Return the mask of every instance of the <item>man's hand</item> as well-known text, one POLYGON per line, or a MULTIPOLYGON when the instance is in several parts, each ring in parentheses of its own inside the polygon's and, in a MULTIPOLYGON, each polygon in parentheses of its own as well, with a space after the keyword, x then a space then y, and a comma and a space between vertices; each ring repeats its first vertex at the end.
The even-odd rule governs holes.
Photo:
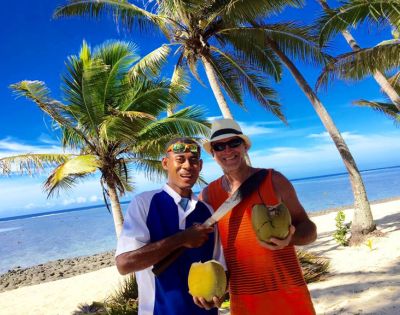
POLYGON ((189 248, 196 248, 201 246, 207 241, 209 237, 208 234, 213 232, 215 228, 211 227, 206 227, 202 225, 198 224, 196 224, 191 227, 183 231, 182 231, 180 236, 182 237, 184 241, 183 246, 189 248))
POLYGON ((224 295, 220 298, 214 296, 212 301, 211 302, 207 302, 204 298, 200 297, 193 297, 193 300, 196 305, 207 310, 209 310, 215 307, 219 308, 221 305, 224 299, 224 295))
POLYGON ((296 229, 295 228, 292 224, 289 228, 289 233, 287 237, 285 239, 271 238, 268 241, 268 243, 263 241, 259 241, 260 245, 264 247, 271 250, 277 250, 282 249, 289 245, 291 241, 296 229))

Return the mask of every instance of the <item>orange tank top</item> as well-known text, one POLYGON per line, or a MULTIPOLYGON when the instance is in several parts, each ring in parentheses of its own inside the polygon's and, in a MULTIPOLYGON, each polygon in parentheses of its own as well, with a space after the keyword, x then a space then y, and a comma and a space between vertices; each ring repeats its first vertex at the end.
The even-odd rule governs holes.
MULTIPOLYGON (((300 265, 297 258, 294 246, 289 246, 281 250, 272 251, 260 246, 251 223, 251 210, 253 205, 258 204, 274 205, 279 202, 275 194, 272 183, 272 170, 268 170, 267 175, 262 182, 257 191, 252 192, 250 196, 243 200, 218 222, 218 227, 230 278, 230 295, 231 315, 287 315, 291 314, 302 315, 315 314, 310 295, 303 277, 300 265)), ((208 194, 209 202, 215 210, 228 198, 227 192, 222 188, 222 177, 208 185, 208 194)))

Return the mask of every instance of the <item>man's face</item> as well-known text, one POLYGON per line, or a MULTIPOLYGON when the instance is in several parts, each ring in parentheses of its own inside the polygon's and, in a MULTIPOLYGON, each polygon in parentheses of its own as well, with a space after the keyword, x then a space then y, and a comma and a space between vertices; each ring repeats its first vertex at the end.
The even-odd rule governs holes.
POLYGON ((217 163, 221 166, 224 171, 232 171, 236 170, 246 163, 245 156, 247 149, 244 142, 241 138, 237 137, 231 137, 222 140, 213 142, 211 143, 213 156, 217 163))
POLYGON ((168 171, 168 182, 169 186, 182 196, 189 196, 191 192, 191 189, 196 182, 199 176, 199 174, 202 168, 202 161, 197 153, 188 152, 180 153, 175 153, 172 151, 168 152, 166 157, 163 158, 162 163, 163 168, 168 171))

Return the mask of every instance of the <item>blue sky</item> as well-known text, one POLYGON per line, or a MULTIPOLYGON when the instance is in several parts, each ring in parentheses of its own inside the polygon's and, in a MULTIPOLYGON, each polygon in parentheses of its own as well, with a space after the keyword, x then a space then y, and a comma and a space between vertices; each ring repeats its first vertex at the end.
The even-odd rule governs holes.
MULTIPOLYGON (((52 20, 51 15, 57 5, 64 2, 51 0, 31 1, 23 0, 16 2, 8 1, 1 10, 2 48, 0 52, 3 61, 0 76, 0 103, 3 111, 0 117, 0 157, 31 152, 62 152, 56 134, 42 113, 33 103, 21 98, 16 100, 8 85, 25 79, 45 81, 54 98, 60 99, 60 75, 64 70, 64 63, 68 55, 78 54, 83 38, 93 47, 109 39, 120 39, 134 42, 139 46, 141 55, 148 53, 165 40, 160 36, 140 36, 139 32, 127 33, 117 29, 111 18, 95 21, 81 18, 52 20)), ((340 172, 344 171, 343 164, 333 144, 312 107, 289 73, 285 71, 283 80, 274 86, 279 93, 279 99, 289 122, 287 127, 249 98, 246 102, 247 112, 232 104, 231 108, 234 116, 240 123, 245 133, 250 136, 254 144, 249 154, 254 166, 276 168, 291 179, 340 172)), ((357 99, 384 100, 374 80, 366 79, 358 83, 334 81, 327 92, 320 92, 319 96, 347 142, 360 169, 365 169, 400 165, 400 129, 383 116, 371 110, 352 106, 352 101, 357 99)), ((66 193, 61 193, 58 198, 47 199, 41 188, 46 173, 34 177, 22 176, 0 177, 0 217, 50 210, 76 207, 101 203, 101 192, 97 177, 92 177, 85 183, 66 193)), ((184 102, 188 105, 200 105, 207 109, 207 117, 218 117, 220 114, 210 88, 201 86, 193 78, 191 91, 184 102)), ((387 30, 381 29, 379 33, 372 29, 361 28, 352 32, 363 47, 374 45, 389 36, 387 30)), ((204 174, 206 180, 211 180, 221 173, 210 157, 204 156, 204 174)), ((299 65, 301 71, 312 87, 321 69, 299 65)), ((345 41, 338 36, 331 44, 330 53, 336 54, 348 51, 345 41)), ((137 192, 156 187, 161 184, 145 181, 140 174, 135 177, 137 192)), ((301 15, 302 19, 311 20, 321 9, 312 1, 301 15)), ((300 18, 300 13, 296 10, 288 10, 287 16, 300 18)), ((166 76, 171 74, 166 70, 166 76)))

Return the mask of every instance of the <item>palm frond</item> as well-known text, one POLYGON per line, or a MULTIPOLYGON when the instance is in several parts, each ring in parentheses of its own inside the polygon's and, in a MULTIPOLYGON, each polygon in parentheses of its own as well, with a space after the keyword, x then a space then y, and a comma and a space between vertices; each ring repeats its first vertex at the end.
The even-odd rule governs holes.
POLYGON ((70 159, 76 155, 69 154, 23 154, 21 155, 12 156, 8 157, 0 158, 0 171, 5 175, 10 174, 15 171, 16 171, 22 174, 28 174, 30 175, 39 173, 45 169, 49 167, 54 167, 70 159))
POLYGON ((232 100, 239 105, 244 108, 242 97, 242 87, 239 80, 238 75, 236 68, 232 67, 232 65, 229 61, 217 54, 213 53, 208 56, 207 59, 212 66, 215 73, 217 77, 219 82, 232 100))
POLYGON ((99 59, 105 65, 107 70, 104 90, 102 94, 102 101, 104 113, 110 107, 118 107, 118 101, 129 89, 129 85, 125 78, 129 69, 133 63, 139 60, 139 57, 136 53, 138 47, 134 44, 129 42, 115 41, 107 41, 94 50, 93 57, 94 60, 99 59))
POLYGON ((354 27, 359 24, 364 22, 373 23, 386 24, 390 21, 397 25, 400 23, 400 4, 398 0, 347 0, 338 8, 327 11, 319 18, 317 24, 319 25, 320 33, 320 37, 319 41, 321 46, 329 40, 333 36, 339 32, 345 30, 349 27, 354 27))
POLYGON ((123 106, 120 107, 119 110, 130 111, 134 111, 145 112, 152 115, 157 116, 162 112, 166 111, 170 103, 174 103, 173 104, 181 102, 179 96, 171 90, 170 82, 165 80, 156 82, 149 81, 145 81, 135 82, 132 87, 133 91, 129 98, 126 99, 123 106))
POLYGON ((276 96, 276 92, 270 87, 266 84, 267 78, 261 74, 238 63, 233 57, 226 53, 225 53, 213 46, 211 46, 210 49, 218 54, 228 62, 236 69, 238 78, 240 81, 243 87, 245 87, 249 94, 253 97, 265 108, 270 111, 276 116, 284 122, 286 122, 284 116, 279 107, 279 103, 274 100, 276 96))
POLYGON ((40 81, 33 81, 25 80, 10 85, 10 87, 17 96, 18 97, 25 97, 35 102, 41 110, 48 114, 50 118, 57 122, 60 125, 64 126, 68 126, 71 124, 66 117, 68 113, 68 108, 50 97, 50 90, 46 86, 44 82, 40 81))
POLYGON ((153 181, 158 181, 165 180, 167 176, 167 175, 166 171, 162 168, 162 165, 160 159, 159 159, 142 158, 137 160, 132 159, 130 160, 138 171, 143 172, 146 178, 153 181))
MULTIPOLYGON (((174 70, 173 74, 171 78, 170 91, 170 93, 177 95, 181 98, 185 95, 189 93, 190 81, 188 74, 182 66, 176 65, 174 68, 174 70)), ((177 107, 179 103, 177 102, 171 102, 168 106, 167 111, 168 115, 169 115, 173 114, 177 107)))
POLYGON ((139 27, 140 30, 147 30, 156 25, 163 30, 165 30, 165 22, 163 18, 155 14, 153 14, 125 0, 69 0, 67 4, 57 8, 53 14, 53 18, 61 18, 75 16, 85 16, 93 18, 99 18, 100 16, 108 14, 112 16, 116 22, 120 22, 130 30, 135 26, 139 27))
POLYGON ((400 43, 392 43, 388 44, 383 44, 370 48, 362 49, 352 52, 343 54, 336 57, 334 61, 327 64, 317 81, 316 88, 326 87, 329 82, 336 78, 348 80, 360 80, 373 73, 378 70, 384 73, 385 72, 394 68, 398 68, 400 65, 400 43))
POLYGON ((166 62, 171 50, 169 45, 162 45, 162 46, 154 50, 145 56, 140 59, 140 61, 135 64, 129 71, 129 75, 132 81, 139 76, 146 76, 149 78, 154 77, 158 77, 160 73, 162 67, 166 62))
POLYGON ((226 43, 226 42, 230 43, 235 51, 235 55, 241 60, 254 68, 258 68, 262 71, 274 77, 277 82, 281 79, 282 71, 281 64, 274 54, 266 44, 266 33, 262 30, 245 27, 234 27, 227 29, 222 29, 218 34, 218 39, 226 43))
POLYGON ((276 0, 271 1, 269 0, 223 0, 221 1, 215 1, 208 12, 214 13, 213 18, 219 16, 225 20, 241 22, 246 22, 282 12, 287 7, 301 7, 305 3, 301 0, 288 0, 290 1, 276 0))
POLYGON ((82 178, 91 173, 95 172, 100 166, 101 168, 101 163, 95 155, 81 155, 72 158, 66 161, 57 167, 48 178, 44 186, 45 189, 48 193, 49 197, 61 188, 63 189, 72 187, 76 182, 77 180, 82 178))
POLYGON ((146 146, 146 141, 150 139, 157 139, 164 135, 170 135, 171 138, 177 136, 183 137, 181 136, 195 137, 200 135, 205 136, 209 136, 209 122, 202 118, 203 114, 203 110, 198 107, 186 107, 170 116, 154 121, 141 131, 137 136, 138 144, 144 152, 144 146, 146 146))
POLYGON ((372 109, 385 115, 389 118, 392 119, 395 124, 395 125, 399 126, 400 124, 400 112, 395 105, 391 103, 387 103, 377 102, 365 100, 358 100, 353 102, 355 104, 359 106, 368 107, 372 108, 372 109))

